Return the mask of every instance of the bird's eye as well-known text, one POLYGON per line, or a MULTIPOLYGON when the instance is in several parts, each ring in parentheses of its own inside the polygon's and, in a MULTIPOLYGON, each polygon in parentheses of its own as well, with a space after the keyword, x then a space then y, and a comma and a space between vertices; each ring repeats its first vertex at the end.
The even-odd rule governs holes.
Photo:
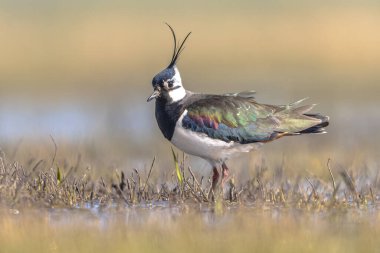
POLYGON ((168 80, 167 84, 168 82, 168 87, 171 88, 173 87, 174 83, 174 81, 172 80, 168 80))

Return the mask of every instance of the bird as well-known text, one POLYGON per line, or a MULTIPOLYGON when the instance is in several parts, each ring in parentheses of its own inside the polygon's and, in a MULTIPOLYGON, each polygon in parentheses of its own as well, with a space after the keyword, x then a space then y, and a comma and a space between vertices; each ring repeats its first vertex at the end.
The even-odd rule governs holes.
POLYGON ((172 33, 174 44, 173 53, 169 65, 163 70, 154 76, 152 81, 153 93, 148 97, 147 102, 155 99, 155 115, 158 126, 164 137, 179 149, 188 154, 202 158, 212 165, 211 188, 214 192, 219 184, 224 184, 229 176, 229 169, 225 163, 228 159, 257 149, 266 143, 288 136, 296 136, 306 134, 326 134, 325 127, 329 125, 329 117, 318 113, 309 112, 316 104, 300 105, 305 99, 286 105, 274 105, 258 103, 255 99, 255 91, 248 91, 216 95, 191 92, 184 88, 180 73, 176 65, 191 31, 187 34, 181 43, 177 43, 177 39, 174 29, 166 23, 172 33))

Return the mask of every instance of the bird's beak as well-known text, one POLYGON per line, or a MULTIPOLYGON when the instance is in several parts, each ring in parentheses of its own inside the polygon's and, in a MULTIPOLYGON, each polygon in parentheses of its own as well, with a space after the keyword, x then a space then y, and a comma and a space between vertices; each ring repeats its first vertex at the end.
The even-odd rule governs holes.
POLYGON ((160 90, 159 89, 155 89, 153 93, 152 92, 151 96, 148 97, 147 102, 149 102, 154 99, 158 97, 159 95, 160 97, 160 90))

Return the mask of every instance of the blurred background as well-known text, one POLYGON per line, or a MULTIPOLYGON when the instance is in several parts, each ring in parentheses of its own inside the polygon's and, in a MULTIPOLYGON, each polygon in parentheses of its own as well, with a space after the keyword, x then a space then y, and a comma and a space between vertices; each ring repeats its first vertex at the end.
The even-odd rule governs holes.
MULTIPOLYGON (((17 0, 1 0, 0 6, 0 146, 8 155, 17 157, 42 156, 55 152, 50 135, 58 145, 58 156, 75 160, 79 153, 104 167, 146 166, 156 154, 160 163, 165 164, 171 160, 170 145, 163 137, 157 126, 154 115, 154 103, 145 103, 152 90, 151 83, 153 76, 167 66, 171 57, 173 43, 171 34, 164 22, 171 24, 181 40, 189 31, 193 32, 178 64, 185 87, 190 90, 207 93, 224 93, 256 89, 258 102, 278 104, 290 103, 305 97, 311 97, 307 102, 319 104, 313 111, 331 116, 331 124, 326 135, 286 138, 266 146, 263 150, 236 162, 259 160, 263 157, 273 157, 276 163, 283 163, 284 157, 302 153, 305 157, 299 156, 297 162, 324 165, 329 157, 340 163, 354 164, 359 155, 365 163, 378 162, 380 115, 378 111, 380 91, 380 3, 376 1, 263 1, 153 1, 83 0, 79 1, 17 0)), ((200 168, 209 166, 195 159, 200 168)))

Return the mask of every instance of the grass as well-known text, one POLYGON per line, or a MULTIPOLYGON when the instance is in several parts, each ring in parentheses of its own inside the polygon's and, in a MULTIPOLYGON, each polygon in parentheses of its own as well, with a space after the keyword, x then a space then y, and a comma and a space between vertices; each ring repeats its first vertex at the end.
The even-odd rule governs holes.
MULTIPOLYGON (((65 172, 55 161, 55 154, 52 163, 42 160, 31 160, 25 165, 12 161, 8 161, 4 155, 0 159, 0 194, 3 205, 14 207, 24 206, 67 207, 78 207, 94 204, 104 206, 117 203, 129 206, 166 201, 174 203, 205 203, 212 204, 207 197, 211 187, 210 179, 197 177, 190 166, 185 167, 184 162, 185 158, 178 162, 178 156, 173 152, 174 167, 171 180, 157 185, 150 178, 155 162, 154 158, 149 170, 147 177, 142 176, 138 170, 134 169, 127 175, 123 172, 114 171, 114 177, 105 179, 103 177, 97 178, 86 168, 80 168, 78 164, 66 167, 70 168, 65 172)), ((359 171, 348 171, 342 168, 339 172, 332 171, 329 160, 326 165, 326 169, 329 173, 330 180, 328 181, 312 176, 289 178, 281 168, 269 171, 268 167, 256 167, 254 176, 243 182, 236 183, 233 177, 224 187, 224 191, 220 190, 216 193, 226 205, 235 204, 249 205, 260 203, 268 203, 285 207, 291 207, 311 209, 350 207, 365 208, 377 205, 379 201, 377 177, 373 179, 367 170, 359 171)))
POLYGON ((138 169, 109 171, 106 176, 97 174, 82 162, 69 163, 56 158, 56 152, 48 159, 30 159, 19 163, 1 153, 0 164, 0 252, 174 252, 296 252, 376 252, 380 245, 377 240, 380 235, 379 186, 377 173, 365 166, 357 167, 332 166, 335 161, 328 160, 321 168, 326 176, 319 176, 294 170, 290 174, 284 169, 285 165, 271 168, 264 163, 251 167, 249 177, 232 177, 222 190, 217 191, 215 202, 209 200, 207 195, 211 186, 210 179, 201 175, 187 164, 185 155, 177 155, 174 150, 169 174, 163 177, 164 171, 157 166, 155 157, 145 173, 138 169))
MULTIPOLYGON (((79 207, 91 205, 107 206, 117 204, 128 206, 152 204, 164 201, 172 203, 196 203, 213 205, 208 196, 211 186, 210 179, 203 176, 197 176, 190 166, 185 165, 185 156, 181 159, 172 151, 174 163, 170 180, 161 183, 151 176, 155 166, 155 157, 153 160, 148 173, 144 175, 135 168, 128 172, 115 170, 106 178, 97 176, 87 167, 81 167, 79 162, 73 165, 66 165, 64 170, 55 160, 55 152, 51 162, 31 159, 25 164, 8 160, 4 153, 0 159, 0 193, 2 205, 12 207, 79 207)), ((261 165, 253 169, 252 177, 239 182, 233 177, 222 187, 216 193, 217 199, 225 205, 258 205, 262 203, 271 204, 277 206, 319 210, 323 209, 356 207, 360 209, 375 207, 379 202, 379 190, 378 177, 365 168, 361 170, 348 170, 342 167, 337 171, 333 171, 328 160, 325 169, 330 178, 324 179, 313 175, 301 176, 297 174, 289 177, 282 166, 274 169, 261 165)))

